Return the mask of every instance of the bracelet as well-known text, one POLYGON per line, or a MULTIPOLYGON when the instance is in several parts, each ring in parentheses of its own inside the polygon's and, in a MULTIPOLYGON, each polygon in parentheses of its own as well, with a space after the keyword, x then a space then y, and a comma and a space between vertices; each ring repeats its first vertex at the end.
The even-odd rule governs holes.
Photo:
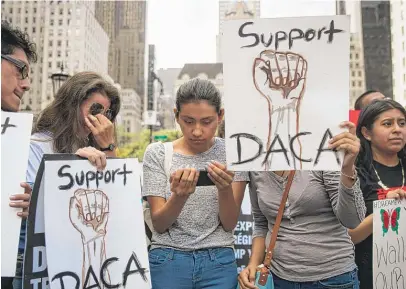
POLYGON ((350 176, 346 174, 341 170, 341 174, 346 177, 354 181, 356 180, 357 176, 357 172, 355 169, 353 172, 353 176, 350 176))

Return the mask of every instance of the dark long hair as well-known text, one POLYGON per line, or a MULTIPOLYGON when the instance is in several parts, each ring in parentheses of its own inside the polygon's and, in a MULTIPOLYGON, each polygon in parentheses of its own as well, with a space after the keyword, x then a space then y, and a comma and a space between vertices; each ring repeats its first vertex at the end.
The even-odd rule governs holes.
MULTIPOLYGON (((356 132, 357 136, 360 140, 361 145, 360 152, 357 159, 357 170, 360 177, 364 179, 365 183, 375 188, 378 181, 377 177, 374 172, 373 165, 373 156, 372 152, 371 143, 363 136, 362 131, 363 126, 370 131, 371 131, 374 123, 376 119, 378 119, 381 114, 387 111, 392 109, 396 109, 400 111, 406 118, 406 110, 402 105, 395 101, 391 99, 385 99, 381 100, 376 100, 374 101, 361 111, 358 121, 356 132)), ((405 147, 398 152, 399 159, 404 165, 406 162, 406 151, 405 147)))
POLYGON ((114 123, 117 115, 120 109, 120 98, 118 90, 115 86, 107 81, 101 76, 93 72, 80 72, 68 79, 60 88, 55 96, 54 100, 41 112, 34 128, 32 132, 48 132, 52 133, 53 144, 54 150, 58 153, 74 153, 77 149, 88 146, 98 147, 91 134, 88 138, 80 135, 80 131, 84 124, 81 115, 80 105, 92 94, 97 92, 105 96, 110 100, 112 115, 111 121, 114 123))

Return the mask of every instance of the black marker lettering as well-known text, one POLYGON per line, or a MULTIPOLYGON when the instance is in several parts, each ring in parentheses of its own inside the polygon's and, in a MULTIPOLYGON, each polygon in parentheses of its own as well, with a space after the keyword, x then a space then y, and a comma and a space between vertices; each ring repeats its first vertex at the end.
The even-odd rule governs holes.
POLYGON ((294 40, 300 39, 304 37, 304 34, 302 30, 298 29, 294 28, 296 29, 292 29, 289 34, 289 49, 291 49, 293 45, 294 40), (297 36, 293 36, 294 32, 295 33, 299 34, 297 36))
MULTIPOLYGON (((79 277, 73 272, 67 271, 66 272, 62 272, 55 275, 52 279, 52 281, 53 281, 58 278, 60 279, 60 283, 61 289, 65 289, 64 280, 63 282, 63 277, 70 277, 74 278, 76 282, 75 287, 75 289, 79 289, 80 281, 79 277)), ((70 288, 65 288, 68 289, 70 288)))
POLYGON ((303 159, 298 156, 294 149, 293 144, 293 143, 296 139, 297 138, 303 135, 308 135, 312 133, 310 132, 301 132, 293 137, 290 142, 290 148, 292 153, 296 159, 302 162, 312 162, 312 159, 303 159))
POLYGON ((9 123, 10 119, 10 117, 6 117, 5 122, 5 123, 1 125, 2 130, 1 134, 3 135, 9 127, 15 127, 17 126, 9 123))
POLYGON ((288 156, 287 151, 279 135, 277 134, 276 134, 274 139, 273 140, 262 164, 263 165, 267 162, 270 154, 272 153, 276 153, 283 152, 288 165, 290 166, 290 162, 288 156), (276 150, 273 150, 273 148, 276 143, 277 140, 281 148, 276 150))
POLYGON ((92 265, 90 265, 86 274, 84 285, 84 288, 82 289, 88 289, 97 288, 101 289, 100 285, 98 281, 95 273, 92 267, 92 265), (88 286, 90 275, 91 275, 95 284, 88 286))
POLYGON ((66 168, 70 168, 70 166, 68 165, 63 165, 58 171, 58 177, 62 178, 64 177, 68 177, 69 179, 69 183, 66 185, 60 185, 58 188, 61 190, 68 190, 73 187, 74 183, 74 180, 70 173, 63 173, 63 170, 66 168))
MULTIPOLYGON (((95 180, 96 174, 92 171, 88 171, 86 174, 86 185, 88 189, 89 187, 89 185, 90 181, 95 180)), ((98 184, 96 179, 96 186, 98 189, 98 184)))
POLYGON ((84 182, 84 176, 85 178, 84 173, 85 172, 81 171, 80 175, 80 179, 78 176, 78 174, 76 174, 75 180, 76 178, 76 183, 80 186, 82 186, 84 182))
MULTIPOLYGON (((123 166, 123 171, 116 173, 119 175, 123 175, 123 184, 126 185, 127 177, 128 174, 132 174, 134 172, 130 171, 127 171, 125 162, 123 166)), ((113 173, 113 183, 114 181, 114 171, 113 173)))
POLYGON ((249 162, 250 162, 256 159, 261 155, 263 147, 262 141, 257 137, 254 135, 249 134, 245 133, 237 133, 239 134, 234 134, 229 137, 232 138, 236 138, 237 140, 237 146, 238 162, 231 163, 234 165, 237 164, 243 164, 249 162), (258 151, 256 155, 246 160, 241 161, 241 152, 242 154, 241 147, 241 141, 240 139, 241 137, 255 141, 258 145, 258 151))
POLYGON ((112 257, 104 261, 102 266, 101 269, 100 275, 100 279, 103 285, 108 289, 113 289, 118 288, 122 285, 119 283, 115 285, 109 284, 105 279, 106 272, 107 268, 110 264, 119 260, 120 259, 116 257, 112 257))
POLYGON ((327 129, 323 136, 322 140, 319 146, 317 155, 315 160, 314 165, 317 165, 319 160, 319 158, 322 152, 329 151, 335 152, 334 153, 336 157, 336 160, 339 165, 341 164, 340 161, 337 151, 328 148, 324 148, 324 146, 327 140, 328 137, 329 139, 333 138, 333 136, 330 130, 331 129, 327 129))
POLYGON ((138 259, 137 255, 133 252, 127 264, 125 272, 123 274, 123 286, 125 287, 127 283, 127 278, 128 280, 129 275, 136 274, 140 274, 142 278, 146 283, 148 281, 146 274, 147 269, 146 268, 142 268, 142 266, 138 259), (131 266, 133 262, 137 268, 135 270, 131 270, 131 266))
POLYGON ((242 24, 240 28, 238 33, 241 38, 250 37, 254 37, 255 39, 254 43, 253 43, 249 45, 242 46, 241 48, 248 47, 254 47, 259 44, 259 38, 257 34, 253 33, 251 33, 245 34, 243 31, 244 28, 249 25, 253 25, 253 22, 247 22, 243 24, 242 24))
POLYGON ((287 35, 286 32, 282 31, 278 31, 276 34, 275 39, 275 50, 277 50, 279 46, 279 43, 286 40, 287 39, 287 35))
POLYGON ((313 40, 316 34, 316 31, 312 29, 308 29, 305 34, 305 41, 309 42, 309 41, 313 40))
POLYGON ((340 29, 336 29, 334 26, 334 21, 333 19, 330 23, 330 27, 329 30, 325 31, 324 34, 328 34, 328 43, 332 43, 334 36, 334 34, 344 32, 344 31, 340 29))

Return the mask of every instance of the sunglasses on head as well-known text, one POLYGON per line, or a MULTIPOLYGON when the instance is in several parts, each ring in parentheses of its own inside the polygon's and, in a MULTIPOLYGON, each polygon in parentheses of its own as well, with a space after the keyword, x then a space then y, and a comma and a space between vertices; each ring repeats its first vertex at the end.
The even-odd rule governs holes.
POLYGON ((28 76, 28 71, 29 73, 28 67, 29 66, 22 61, 14 58, 8 55, 3 55, 2 53, 1 58, 6 60, 13 64, 19 71, 21 76, 21 80, 26 79, 28 76))
POLYGON ((109 120, 112 120, 113 116, 113 111, 110 109, 106 110, 103 114, 104 107, 102 104, 98 103, 93 103, 90 108, 90 113, 91 115, 104 114, 109 120))

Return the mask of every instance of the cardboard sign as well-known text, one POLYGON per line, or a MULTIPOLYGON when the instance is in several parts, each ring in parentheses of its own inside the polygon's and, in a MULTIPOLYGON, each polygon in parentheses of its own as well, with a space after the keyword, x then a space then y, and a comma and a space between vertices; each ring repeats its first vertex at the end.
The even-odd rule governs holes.
POLYGON ((10 196, 17 194, 23 194, 24 190, 19 184, 25 181, 28 162, 29 147, 33 116, 25 113, 12 113, 2 111, 1 116, 1 165, 2 169, 1 188, 1 230, 2 234, 1 243, 1 276, 6 277, 10 277, 15 276, 19 240, 21 223, 22 219, 16 214, 23 210, 9 207, 10 200, 10 196))
POLYGON ((25 262, 24 283, 25 288, 41 288, 49 284, 51 289, 76 288, 130 288, 151 289, 149 265, 141 200, 140 179, 140 167, 136 159, 108 159, 106 169, 100 173, 88 161, 68 155, 45 155, 38 173, 34 190, 32 204, 32 217, 28 223, 27 246, 25 262))
POLYGON ((224 22, 224 33, 222 37, 225 106, 227 166, 233 170, 243 171, 290 170, 340 170, 343 154, 328 149, 328 140, 342 131, 339 127, 340 123, 348 119, 349 103, 349 69, 350 27, 349 16, 318 16, 312 17, 241 20, 232 20, 224 22))
POLYGON ((387 199, 374 202, 373 219, 373 279, 374 285, 373 289, 402 288, 406 288, 406 204, 406 200, 401 201, 399 200, 387 199))

